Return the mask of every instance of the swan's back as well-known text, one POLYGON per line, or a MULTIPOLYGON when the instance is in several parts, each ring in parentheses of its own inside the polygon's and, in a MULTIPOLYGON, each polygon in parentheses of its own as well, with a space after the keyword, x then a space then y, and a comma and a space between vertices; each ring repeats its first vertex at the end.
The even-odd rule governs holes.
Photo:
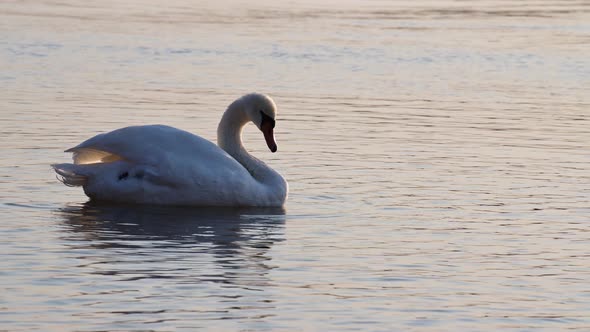
POLYGON ((163 156, 172 155, 176 157, 200 155, 211 163, 218 161, 222 162, 233 158, 211 142, 189 132, 165 125, 147 125, 143 126, 130 126, 94 136, 75 147, 65 151, 74 152, 89 149, 106 152, 112 155, 116 155, 126 160, 151 164, 157 164, 161 162, 163 156))

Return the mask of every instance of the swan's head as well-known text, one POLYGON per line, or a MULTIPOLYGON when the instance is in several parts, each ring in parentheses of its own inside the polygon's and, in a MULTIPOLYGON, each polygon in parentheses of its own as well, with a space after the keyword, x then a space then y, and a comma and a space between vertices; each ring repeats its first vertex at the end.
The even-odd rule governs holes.
POLYGON ((269 148, 273 153, 277 151, 277 145, 274 138, 275 119, 277 112, 276 106, 274 102, 270 97, 263 94, 253 93, 242 97, 244 108, 248 117, 261 131, 269 148))

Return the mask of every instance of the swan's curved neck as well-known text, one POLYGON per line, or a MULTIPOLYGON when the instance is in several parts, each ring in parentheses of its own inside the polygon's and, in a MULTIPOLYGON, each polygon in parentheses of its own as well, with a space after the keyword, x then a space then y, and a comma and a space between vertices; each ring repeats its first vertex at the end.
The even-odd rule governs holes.
POLYGON ((242 100, 237 100, 229 106, 223 115, 217 130, 217 137, 218 145, 246 168, 253 177, 260 181, 268 180, 268 178, 278 174, 264 163, 258 159, 249 154, 243 146, 242 141, 242 131, 244 127, 249 121, 242 100))
POLYGON ((260 185, 252 187, 252 192, 256 194, 259 202, 269 206, 282 205, 287 197, 288 189, 288 184, 282 176, 263 162, 254 157, 248 153, 242 144, 242 131, 244 127, 250 120, 246 112, 245 106, 245 101, 241 98, 232 103, 224 113, 218 127, 217 134, 218 145, 243 166, 252 176, 252 178, 260 185))
POLYGON ((247 158, 248 154, 243 147, 241 137, 243 128, 248 121, 248 118, 241 102, 238 100, 233 102, 224 113, 217 129, 217 141, 220 148, 221 148, 241 163, 241 161, 236 158, 245 152, 247 158))

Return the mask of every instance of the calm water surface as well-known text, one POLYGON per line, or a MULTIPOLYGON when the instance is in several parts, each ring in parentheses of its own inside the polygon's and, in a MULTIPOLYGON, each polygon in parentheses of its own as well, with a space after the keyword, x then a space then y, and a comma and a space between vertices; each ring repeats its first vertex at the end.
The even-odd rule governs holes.
POLYGON ((0 118, 2 138, 0 169, 0 255, 0 331, 167 331, 186 330, 293 331, 368 330, 373 331, 590 330, 590 4, 582 1, 306 1, 283 5, 265 1, 132 0, 107 2, 29 0, 0 2, 0 118), (222 110, 237 97, 253 90, 272 94, 280 110, 276 133, 280 152, 268 153, 262 137, 251 125, 243 137, 250 151, 283 173, 290 182, 291 195, 284 209, 193 209, 88 204, 80 188, 68 188, 57 182, 48 165, 69 159, 62 151, 95 134, 131 124, 163 123, 186 129, 213 140, 222 110))

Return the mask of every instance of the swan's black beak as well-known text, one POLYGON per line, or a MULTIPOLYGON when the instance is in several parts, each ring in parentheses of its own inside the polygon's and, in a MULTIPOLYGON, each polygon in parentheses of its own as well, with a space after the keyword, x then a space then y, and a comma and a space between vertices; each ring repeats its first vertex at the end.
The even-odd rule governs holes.
POLYGON ((263 122, 261 126, 261 130, 263 133, 266 143, 272 153, 273 151, 273 153, 277 151, 277 145, 275 141, 274 134, 273 126, 268 122, 263 122))

